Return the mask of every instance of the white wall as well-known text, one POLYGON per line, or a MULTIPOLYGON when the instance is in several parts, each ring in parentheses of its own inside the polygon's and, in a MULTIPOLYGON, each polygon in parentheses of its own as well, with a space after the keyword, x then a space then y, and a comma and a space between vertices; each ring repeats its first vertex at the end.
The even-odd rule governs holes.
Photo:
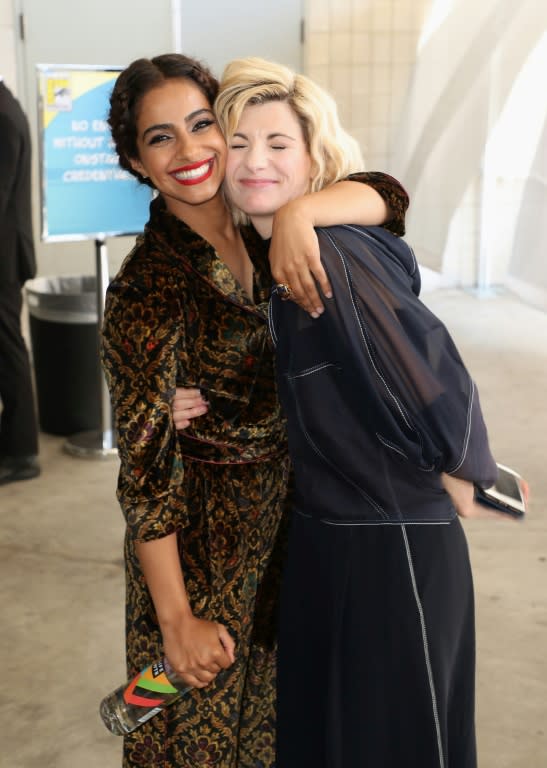
POLYGON ((0 0, 0 72, 6 84, 13 93, 17 95, 17 74, 15 48, 15 30, 13 9, 11 0, 0 0))
POLYGON ((306 0, 306 17, 305 72, 331 91, 336 98, 343 123, 361 143, 368 169, 386 170, 391 167, 394 147, 392 137, 394 129, 399 123, 402 106, 413 76, 416 59, 416 50, 429 0, 306 0))
POLYGON ((205 0, 201 2, 188 2, 184 0, 175 0, 174 8, 179 9, 179 51, 205 61, 216 76, 220 77, 227 62, 234 58, 246 56, 259 56, 281 61, 293 69, 300 70, 302 66, 300 28, 303 11, 301 0, 278 0, 271 2, 252 0, 231 0, 228 5, 225 0, 205 0))
MULTIPOLYGON (((546 157, 546 132, 538 131, 534 167, 522 167, 517 178, 504 170, 503 164, 490 169, 485 190, 483 174, 483 158, 488 139, 525 63, 547 27, 547 2, 541 0, 383 0, 308 0, 306 4, 307 33, 304 69, 332 92, 339 104, 342 121, 361 142, 369 169, 390 171, 405 184, 411 196, 407 233, 421 263, 440 271, 442 283, 473 286, 485 270, 491 284, 505 283, 539 306, 547 308, 547 301, 537 289, 547 283, 544 247, 547 216, 546 157), (489 244, 489 265, 483 270, 485 241, 489 244), (492 53, 497 52, 497 71, 492 71, 492 53), (424 41, 420 38, 427 27, 431 35, 424 41)), ((531 121, 534 104, 545 96, 544 78, 529 88, 527 106, 522 112, 522 121, 531 121)))

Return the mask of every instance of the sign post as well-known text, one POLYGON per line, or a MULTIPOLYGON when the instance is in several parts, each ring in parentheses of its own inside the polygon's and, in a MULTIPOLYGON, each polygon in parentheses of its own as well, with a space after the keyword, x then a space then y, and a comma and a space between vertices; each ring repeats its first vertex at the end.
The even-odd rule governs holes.
MULTIPOLYGON (((53 65, 39 64, 37 68, 40 130, 41 208, 41 237, 44 242, 94 240, 95 246, 97 305, 97 320, 99 331, 103 320, 105 295, 109 279, 106 238, 141 233, 147 219, 151 193, 120 167, 106 119, 111 91, 121 67, 53 65)), ((75 455, 101 458, 118 454, 112 424, 110 400, 104 377, 101 373, 101 426, 98 432, 82 432, 68 438, 64 449, 75 455)))

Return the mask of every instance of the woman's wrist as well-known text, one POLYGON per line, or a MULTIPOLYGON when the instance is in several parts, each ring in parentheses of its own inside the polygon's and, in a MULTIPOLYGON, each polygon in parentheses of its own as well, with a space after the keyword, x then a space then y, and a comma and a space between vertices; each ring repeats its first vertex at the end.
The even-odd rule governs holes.
POLYGON ((193 613, 187 600, 174 605, 161 607, 160 609, 156 608, 156 613, 159 625, 163 633, 177 627, 193 618, 193 613))
POLYGON ((293 221, 297 218, 304 220, 309 223, 312 227, 316 226, 313 206, 310 202, 311 193, 310 193, 290 201, 279 208, 275 213, 273 219, 273 228, 286 220, 293 221))

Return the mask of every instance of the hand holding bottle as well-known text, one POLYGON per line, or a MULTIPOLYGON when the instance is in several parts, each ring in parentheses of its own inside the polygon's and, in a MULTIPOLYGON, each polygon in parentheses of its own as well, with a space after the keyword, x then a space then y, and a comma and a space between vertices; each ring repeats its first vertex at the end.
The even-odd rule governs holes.
POLYGON ((196 617, 193 613, 186 592, 178 548, 177 535, 173 533, 158 539, 135 542, 135 548, 156 612, 163 639, 164 657, 154 661, 133 678, 103 699, 100 706, 101 718, 111 732, 120 735, 127 734, 177 700, 193 687, 203 688, 214 679, 220 670, 228 668, 235 660, 235 643, 225 627, 217 622, 196 617))
POLYGON ((116 735, 126 735, 176 701, 193 687, 203 687, 213 680, 221 669, 229 667, 235 660, 235 643, 223 625, 189 615, 178 628, 179 632, 166 630, 163 642, 174 643, 172 654, 181 673, 165 658, 157 661, 144 669, 134 678, 118 688, 103 699, 100 705, 100 715, 107 728, 116 735), (182 637, 182 646, 176 637, 182 637))
MULTIPOLYGON (((193 687, 202 688, 210 682, 221 669, 229 667, 235 659, 234 652, 235 645, 226 628, 214 621, 196 617, 186 590, 178 546, 177 534, 173 533, 159 539, 135 542, 135 550, 140 562, 145 579, 153 601, 162 636, 165 656, 177 677, 193 687)), ((214 616, 214 607, 210 605, 210 614, 214 616)))
POLYGON ((217 622, 199 618, 190 613, 177 621, 162 626, 162 631, 165 655, 176 675, 188 685, 198 688, 202 688, 212 681, 221 669, 227 669, 235 660, 235 643, 225 626, 217 622))

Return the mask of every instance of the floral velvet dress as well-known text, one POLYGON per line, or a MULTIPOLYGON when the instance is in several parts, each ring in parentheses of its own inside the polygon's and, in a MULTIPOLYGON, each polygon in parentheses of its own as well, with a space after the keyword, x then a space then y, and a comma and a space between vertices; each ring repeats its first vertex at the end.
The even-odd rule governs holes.
MULTIPOLYGON (((277 396, 272 349, 267 326, 267 306, 272 284, 266 246, 251 227, 241 230, 254 268, 254 303, 249 299, 211 245, 167 211, 160 197, 152 203, 149 224, 108 289, 102 337, 102 358, 114 409, 120 462, 118 497, 127 524, 125 546, 126 586, 126 630, 128 673, 132 675, 163 654, 161 633, 135 550, 135 541, 150 541, 176 532, 187 593, 194 615, 223 623, 236 641, 236 662, 204 689, 193 690, 124 739, 124 768, 214 766, 221 768, 271 768, 275 763, 275 645, 277 604, 285 537, 289 464, 285 426, 277 396), (170 411, 175 386, 199 387, 210 404, 209 411, 181 433, 176 432, 170 411)), ((382 174, 359 174, 356 179, 374 185, 387 200, 395 214, 391 228, 402 233, 407 196, 396 180, 382 174)))

